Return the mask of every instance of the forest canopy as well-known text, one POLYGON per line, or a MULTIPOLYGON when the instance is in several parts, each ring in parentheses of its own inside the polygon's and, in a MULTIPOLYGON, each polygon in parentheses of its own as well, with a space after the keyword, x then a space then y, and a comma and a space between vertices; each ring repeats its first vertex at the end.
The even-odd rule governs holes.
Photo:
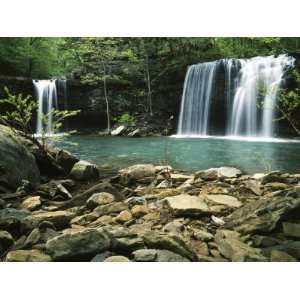
POLYGON ((143 63, 147 60, 151 60, 151 72, 156 78, 161 73, 176 69, 180 70, 190 64, 204 61, 208 61, 226 57, 246 58, 261 55, 267 55, 298 51, 300 44, 300 38, 276 38, 270 37, 256 38, 250 37, 232 38, 208 37, 190 38, 186 37, 181 38, 83 38, 19 37, 0 39, 0 75, 20 76, 36 78, 47 78, 64 76, 74 70, 78 69, 82 70, 87 69, 87 60, 89 65, 98 60, 99 56, 105 56, 111 61, 122 61, 123 71, 132 72, 138 76, 139 63, 143 63))

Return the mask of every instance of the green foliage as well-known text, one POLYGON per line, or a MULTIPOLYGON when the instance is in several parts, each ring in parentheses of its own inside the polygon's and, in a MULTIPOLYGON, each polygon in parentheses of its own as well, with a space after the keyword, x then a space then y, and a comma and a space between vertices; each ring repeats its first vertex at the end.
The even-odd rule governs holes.
POLYGON ((128 113, 125 113, 118 117, 115 117, 114 120, 115 121, 123 125, 130 126, 134 126, 136 124, 136 120, 134 116, 133 116, 128 113))
POLYGON ((22 94, 14 95, 10 93, 9 89, 6 86, 4 89, 7 96, 5 99, 0 99, 0 105, 4 105, 8 108, 5 113, 0 115, 0 121, 5 125, 21 130, 25 132, 31 133, 30 123, 32 119, 33 112, 37 110, 37 105, 35 101, 34 102, 31 96, 22 97, 24 96, 22 94))

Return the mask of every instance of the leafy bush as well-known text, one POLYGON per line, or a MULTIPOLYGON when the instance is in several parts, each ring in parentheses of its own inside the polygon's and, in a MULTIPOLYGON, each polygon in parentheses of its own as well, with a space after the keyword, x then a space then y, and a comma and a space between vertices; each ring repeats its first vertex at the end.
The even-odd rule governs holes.
POLYGON ((125 113, 121 115, 122 116, 116 117, 114 119, 115 121, 123 125, 130 126, 134 126, 136 124, 136 120, 134 116, 133 116, 128 113, 125 113))

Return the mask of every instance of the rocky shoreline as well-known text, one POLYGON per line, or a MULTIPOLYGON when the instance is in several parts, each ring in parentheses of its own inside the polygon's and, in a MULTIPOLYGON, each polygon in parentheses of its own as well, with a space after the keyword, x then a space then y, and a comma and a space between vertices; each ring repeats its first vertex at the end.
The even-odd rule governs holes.
MULTIPOLYGON (((57 162, 66 170, 66 175, 45 175, 45 168, 35 151, 21 152, 21 147, 11 153, 7 152, 5 158, 1 157, 0 192, 0 259, 7 262, 40 261, 44 262, 59 261, 125 262, 129 261, 144 262, 176 262, 279 261, 300 261, 300 174, 292 174, 276 171, 266 174, 246 175, 236 168, 226 167, 203 170, 189 174, 173 170, 171 166, 156 166, 149 164, 139 164, 120 170, 114 176, 104 177, 100 168, 88 162, 79 160, 66 151, 60 150, 56 152, 57 162), (16 155, 20 152, 23 160, 31 163, 31 170, 19 170, 15 161, 9 159, 9 155, 16 155), (34 159, 42 175, 38 181, 36 172, 34 159), (14 177, 10 170, 16 172, 14 177)), ((11 136, 1 137, 0 148, 6 139, 11 139, 11 136)))

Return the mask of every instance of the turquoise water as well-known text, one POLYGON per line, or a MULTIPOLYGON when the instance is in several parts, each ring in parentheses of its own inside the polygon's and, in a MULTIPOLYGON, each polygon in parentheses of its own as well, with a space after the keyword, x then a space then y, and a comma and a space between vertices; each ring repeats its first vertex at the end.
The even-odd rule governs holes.
POLYGON ((163 137, 130 138, 122 137, 77 136, 68 136, 63 139, 67 142, 73 142, 59 144, 64 148, 79 156, 82 159, 91 161, 99 165, 104 165, 116 169, 138 163, 145 163, 162 164, 169 163, 173 168, 191 171, 213 167, 228 166, 233 166, 238 167, 247 173, 264 172, 270 169, 274 171, 278 169, 291 172, 300 172, 300 143, 283 141, 271 142, 245 141, 213 138, 185 138, 163 137))

